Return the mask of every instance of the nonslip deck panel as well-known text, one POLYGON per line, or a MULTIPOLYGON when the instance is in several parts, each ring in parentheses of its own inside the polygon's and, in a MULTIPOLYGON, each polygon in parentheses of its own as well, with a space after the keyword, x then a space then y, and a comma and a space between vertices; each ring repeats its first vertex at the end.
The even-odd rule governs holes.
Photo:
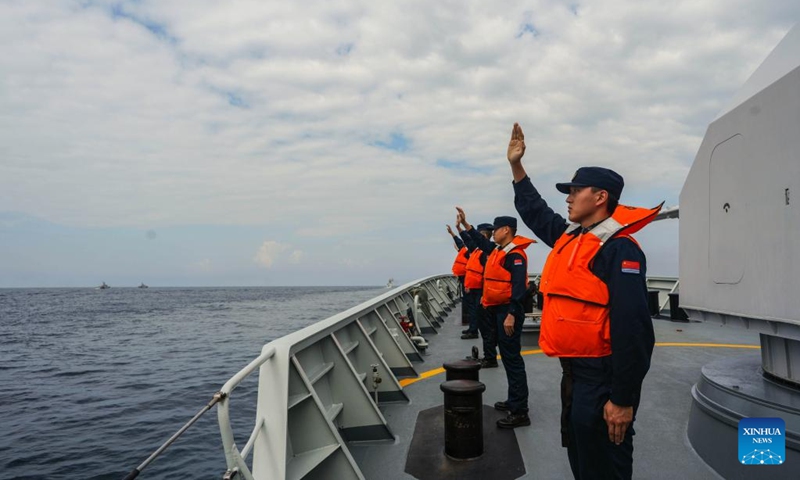
POLYGON ((489 406, 483 404, 484 454, 477 459, 466 461, 458 461, 448 458, 444 453, 444 406, 438 406, 419 412, 404 471, 419 480, 491 479, 496 480, 515 480, 526 473, 519 445, 514 431, 496 428, 496 421, 505 416, 505 412, 500 412, 489 406))

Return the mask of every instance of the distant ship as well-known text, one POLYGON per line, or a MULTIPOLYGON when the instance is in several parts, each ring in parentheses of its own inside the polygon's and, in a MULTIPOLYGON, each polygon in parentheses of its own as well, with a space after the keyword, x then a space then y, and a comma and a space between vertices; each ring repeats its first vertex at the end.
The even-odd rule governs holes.
POLYGON ((389 278, 386 285, 386 288, 393 288, 394 286, 394 282, 393 278, 389 278))
POLYGON ((111 287, 104 282, 102 282, 102 285, 96 288, 99 289, 110 289, 111 287))
POLYGON ((142 282, 137 288, 144 289, 149 288, 148 285, 147 285, 142 282))

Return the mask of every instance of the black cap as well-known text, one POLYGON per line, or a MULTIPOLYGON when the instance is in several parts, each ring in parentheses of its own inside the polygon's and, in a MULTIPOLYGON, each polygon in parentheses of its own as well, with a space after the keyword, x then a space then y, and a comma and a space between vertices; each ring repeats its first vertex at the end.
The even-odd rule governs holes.
POLYGON ((593 167, 582 167, 578 169, 570 182, 566 183, 556 183, 557 190, 565 194, 570 194, 570 187, 596 187, 608 191, 610 195, 619 200, 624 186, 624 181, 622 177, 612 170, 601 167, 591 166, 593 167))
POLYGON ((476 229, 479 231, 491 231, 495 228, 492 224, 486 223, 482 223, 478 225, 477 225, 476 229))
POLYGON ((513 229, 517 229, 517 220, 515 217, 507 216, 499 216, 494 219, 493 229, 497 229, 501 227, 507 226, 513 229))

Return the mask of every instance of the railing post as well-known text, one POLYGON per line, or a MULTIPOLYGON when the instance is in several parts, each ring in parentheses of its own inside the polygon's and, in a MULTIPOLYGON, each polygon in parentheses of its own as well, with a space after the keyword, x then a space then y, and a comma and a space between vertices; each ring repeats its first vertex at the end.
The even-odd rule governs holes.
MULTIPOLYGON (((264 352, 226 382, 220 391, 223 397, 217 405, 218 420, 223 447, 225 454, 228 472, 234 472, 246 480, 254 480, 252 475, 235 443, 234 435, 230 421, 229 408, 229 401, 233 390, 246 378, 274 356, 277 350, 273 347, 264 352)), ((251 437, 258 434, 258 428, 255 428, 251 437)))
POLYGON ((235 443, 232 429, 230 421, 228 404, 230 397, 229 395, 219 402, 217 409, 221 435, 226 459, 227 472, 235 472, 246 480, 254 480, 252 474, 246 465, 235 443))
MULTIPOLYGON (((420 302, 419 295, 418 293, 414 295, 413 304, 414 317, 417 324, 419 326, 419 322, 422 317, 422 313, 420 307, 420 302)), ((430 324, 430 320, 428 320, 426 315, 426 319, 430 324)), ((433 326, 432 323, 431 326, 433 326)))

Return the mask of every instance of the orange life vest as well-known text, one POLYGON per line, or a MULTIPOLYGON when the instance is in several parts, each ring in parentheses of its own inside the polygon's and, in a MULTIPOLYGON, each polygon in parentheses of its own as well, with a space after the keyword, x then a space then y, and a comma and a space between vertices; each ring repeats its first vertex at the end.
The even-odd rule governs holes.
MULTIPOLYGON (((484 271, 484 279, 482 301, 482 306, 488 306, 501 305, 510 303, 512 291, 511 278, 511 273, 504 268, 505 257, 510 253, 515 252, 521 254, 527 268, 527 256, 524 250, 535 241, 521 236, 515 236, 510 243, 503 248, 498 248, 494 249, 487 259, 484 271)), ((527 273, 525 277, 526 287, 528 286, 527 273)))
POLYGON ((452 273, 456 276, 461 277, 465 276, 466 272, 466 267, 468 259, 466 255, 468 251, 466 247, 462 247, 459 251, 453 264, 452 269, 452 273))
POLYGON ((479 290, 483 288, 483 279, 484 265, 481 264, 481 259, 484 254, 480 248, 475 248, 471 253, 466 266, 466 273, 464 281, 464 287, 473 290, 479 290))
MULTIPOLYGON (((613 215, 596 226, 589 232, 576 235, 569 234, 579 225, 571 226, 556 242, 545 263, 539 288, 544 298, 539 344, 545 355, 563 357, 603 357, 611 354, 609 294, 607 285, 594 275, 591 270, 593 259, 605 243, 613 238, 630 235, 638 231, 652 221, 661 209, 662 204, 652 209, 639 208, 619 205, 613 215)), ((629 267, 639 269, 638 264, 629 267)))

